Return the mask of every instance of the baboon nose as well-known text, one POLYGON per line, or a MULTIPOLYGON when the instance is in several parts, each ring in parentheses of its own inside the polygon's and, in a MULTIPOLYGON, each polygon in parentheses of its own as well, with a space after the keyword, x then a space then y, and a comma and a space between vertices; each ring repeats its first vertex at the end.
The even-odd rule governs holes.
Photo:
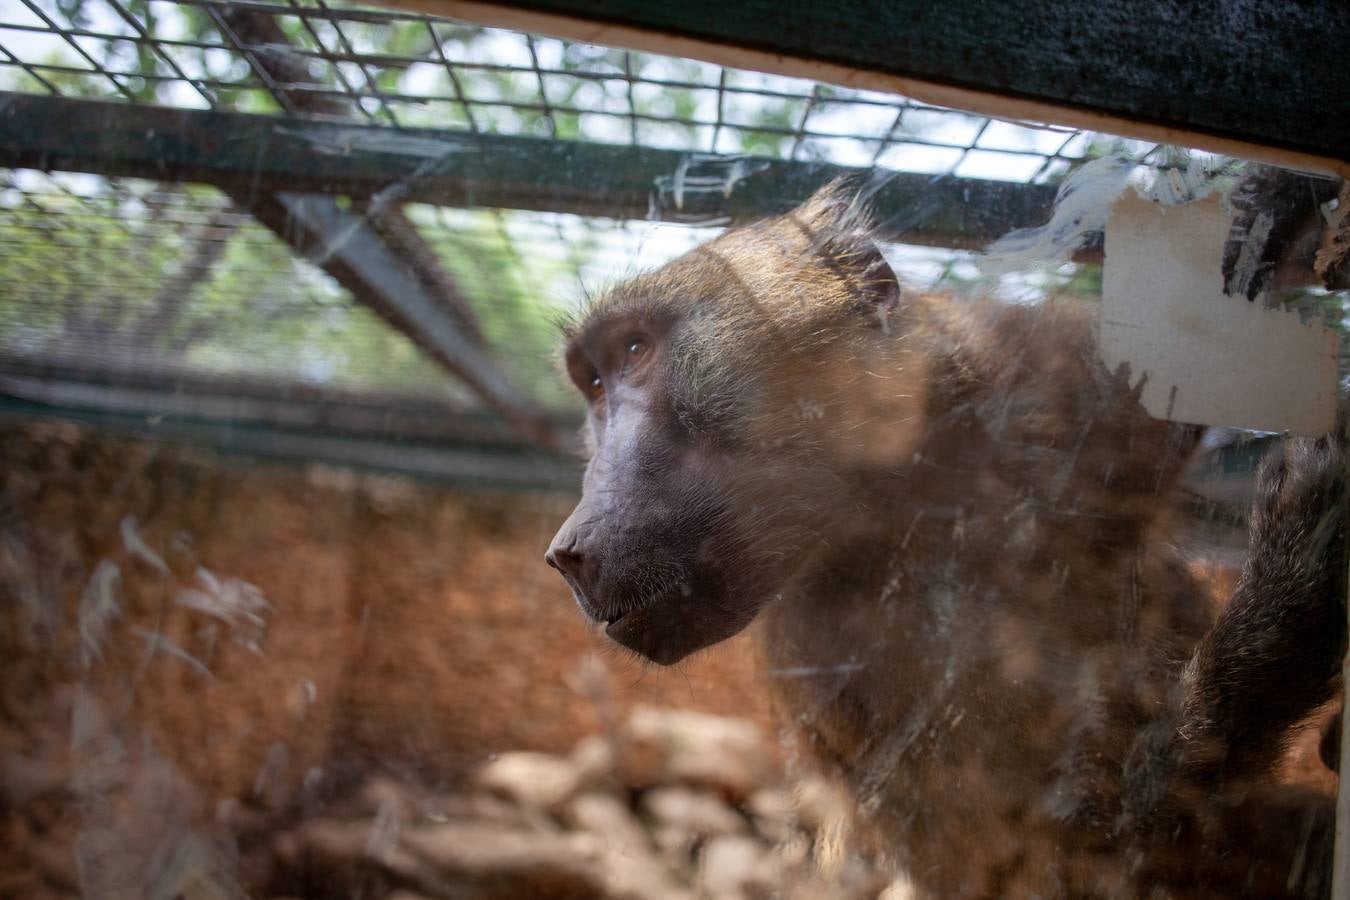
POLYGON ((545 557, 547 563, 561 573, 574 579, 580 576, 585 563, 583 557, 575 551, 554 546, 549 549, 545 557))

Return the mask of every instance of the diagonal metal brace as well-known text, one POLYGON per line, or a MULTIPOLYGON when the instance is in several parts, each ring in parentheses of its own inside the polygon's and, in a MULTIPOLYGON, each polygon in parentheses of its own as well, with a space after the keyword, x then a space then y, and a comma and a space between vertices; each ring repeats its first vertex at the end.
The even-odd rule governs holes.
POLYGON ((331 196, 278 192, 247 197, 241 193, 235 199, 294 249, 320 267, 361 302, 371 308, 469 386, 493 409, 524 435, 549 447, 563 447, 570 442, 552 421, 509 382, 497 366, 437 299, 430 295, 407 263, 389 248, 365 218, 342 208, 331 196))

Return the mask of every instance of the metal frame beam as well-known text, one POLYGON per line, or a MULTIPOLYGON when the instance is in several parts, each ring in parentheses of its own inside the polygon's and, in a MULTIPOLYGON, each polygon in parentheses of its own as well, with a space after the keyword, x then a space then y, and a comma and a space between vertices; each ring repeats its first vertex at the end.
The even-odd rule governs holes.
MULTIPOLYGON (((401 130, 385 127, 222 112, 154 107, 0 92, 0 165, 206 183, 222 187, 245 206, 276 191, 351 196, 385 204, 420 202, 449 206, 524 209, 595 216, 707 223, 741 222, 790 209, 831 178, 860 171, 826 164, 698 154, 659 149, 427 129, 401 130)), ((908 173, 874 173, 873 206, 887 237, 900 242, 977 249, 1012 229, 1043 224, 1053 204, 1055 187, 908 173)))
MULTIPOLYGON (((0 164, 146 177, 162 181, 202 180, 218 187, 301 254, 309 257, 343 286, 460 379, 523 434, 548 446, 565 446, 570 439, 552 426, 542 411, 511 384, 485 350, 474 321, 438 290, 451 286, 430 263, 430 252, 409 227, 399 232, 400 214, 390 211, 406 198, 391 195, 388 179, 381 186, 384 194, 364 194, 378 208, 364 215, 342 209, 330 195, 296 192, 294 188, 332 186, 305 177, 306 162, 284 153, 296 168, 286 177, 284 168, 247 175, 248 146, 256 139, 258 155, 266 157, 268 131, 286 126, 286 120, 245 116, 244 120, 261 119, 262 131, 206 112, 207 120, 179 116, 178 110, 0 93, 0 164), (45 139, 68 143, 78 160, 61 160, 58 146, 33 144, 34 128, 45 131, 45 139), (160 152, 167 146, 206 165, 183 171, 184 157, 160 152), (44 129, 36 123, 49 115, 61 120, 44 129), (231 164, 211 166, 239 153, 231 164), (107 167, 97 160, 109 153, 107 167), (226 129, 213 136, 209 128, 226 129)), ((298 119, 290 124, 303 131, 310 124, 298 119)), ((367 127, 374 135, 389 130, 367 127)))
MULTIPOLYGON (((255 217, 348 290, 355 298, 375 311, 471 388, 516 429, 545 446, 558 447, 568 444, 567 437, 509 382, 495 363, 463 328, 459 320, 429 292, 406 261, 392 250, 364 217, 344 209, 331 196, 279 192, 251 197, 246 204, 255 217)), ((243 195, 235 195, 236 202, 245 203, 243 195)))
MULTIPOLYGON (((298 54, 274 16, 241 4, 207 10, 233 43, 265 47, 245 54, 255 72, 284 107, 294 115, 310 115, 358 119, 359 107, 345 96, 285 91, 280 85, 308 82, 312 77, 306 60, 298 54)), ((408 222, 397 204, 367 204, 360 211, 389 249, 401 259, 430 295, 454 317, 461 331, 475 344, 483 346, 482 336, 474 310, 417 230, 408 222)))
MULTIPOLYGON (((46 352, 39 355, 0 353, 0 395, 49 404, 78 406, 85 402, 122 412, 252 422, 287 428, 307 428, 335 434, 351 434, 489 446, 518 447, 525 443, 522 436, 491 412, 441 398, 405 392, 280 381, 265 376, 207 373, 183 365, 163 364, 114 354, 103 358, 46 352)), ((552 416, 554 426, 565 431, 575 431, 581 425, 580 415, 560 413, 552 416)))
POLYGON ((580 466, 574 455, 545 449, 510 432, 498 420, 418 398, 353 396, 336 392, 182 374, 134 372, 121 367, 8 358, 0 359, 0 424, 48 419, 74 422, 147 439, 207 446, 225 453, 296 462, 320 462, 491 487, 572 492, 579 490, 580 466))
POLYGON ((73 422, 107 431, 151 440, 205 446, 226 454, 299 463, 321 463, 487 487, 577 493, 581 480, 576 462, 525 451, 511 455, 498 449, 486 451, 443 444, 415 444, 363 437, 348 437, 316 432, 298 432, 231 422, 189 421, 178 419, 157 420, 144 414, 130 415, 93 407, 44 406, 11 400, 0 394, 0 424, 45 420, 73 422))

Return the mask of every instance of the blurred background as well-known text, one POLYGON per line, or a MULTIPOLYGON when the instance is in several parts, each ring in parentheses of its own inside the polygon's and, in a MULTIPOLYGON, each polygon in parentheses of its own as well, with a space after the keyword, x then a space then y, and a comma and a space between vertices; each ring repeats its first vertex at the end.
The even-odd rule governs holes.
MULTIPOLYGON (((556 370, 557 325, 614 282, 674 257, 736 222, 787 209, 846 168, 868 170, 889 259, 910 286, 1021 302, 1094 301, 1100 292, 1100 245, 1089 238, 1038 265, 982 269, 976 253, 1005 233, 1045 223, 1064 177, 1091 160, 1121 157, 1151 166, 1182 191, 1234 182, 1241 162, 1056 126, 992 120, 885 94, 325 0, 2 0, 0 13, 0 499, 0 896, 666 897, 671 896, 901 896, 862 851, 846 849, 838 799, 773 725, 767 684, 745 634, 672 670, 653 670, 614 652, 589 630, 542 553, 578 492, 580 405, 556 370)), ((1219 582, 1242 550, 1241 518, 1260 444, 1217 435, 1196 480, 1196 539, 1219 582)), ((1339 326, 1342 297, 1302 283, 1283 290, 1280 301, 1339 326)))

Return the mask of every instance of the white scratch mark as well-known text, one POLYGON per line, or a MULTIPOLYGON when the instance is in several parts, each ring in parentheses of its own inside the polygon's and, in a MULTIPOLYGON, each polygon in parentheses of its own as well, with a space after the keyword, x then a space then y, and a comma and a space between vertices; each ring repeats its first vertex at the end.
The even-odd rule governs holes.
POLYGON ((130 630, 145 641, 151 655, 157 652, 162 651, 184 663, 199 674, 211 681, 215 680, 214 676, 206 665, 178 645, 161 634, 138 626, 132 626, 130 630))
POLYGON ((366 853, 378 861, 386 863, 397 846, 402 824, 397 802, 393 798, 385 797, 379 803, 366 844, 366 853))
POLYGON ((120 531, 124 548, 128 554, 146 563, 164 575, 171 575, 170 570, 160 555, 150 548, 144 541, 139 533, 137 520, 134 516, 128 515, 121 520, 120 531))
POLYGON ((865 666, 860 663, 845 663, 840 665, 817 667, 809 666, 780 668, 766 670, 765 674, 771 677, 783 677, 788 678, 809 677, 822 675, 845 674, 863 670, 865 666))
POLYGON ((1234 265, 1230 282, 1229 293, 1234 296, 1246 297, 1251 289, 1252 284, 1262 269, 1260 254, 1267 242, 1274 223, 1274 213, 1269 210, 1263 210, 1257 215, 1248 229, 1247 237, 1241 243, 1237 259, 1234 265))
POLYGON ((82 593, 78 617, 81 663, 86 669, 94 662, 102 659, 102 652, 108 624, 120 615, 120 604, 117 596, 121 585, 121 571, 116 564, 108 560, 104 560, 99 563, 82 593))
POLYGON ((1044 226, 1014 230, 994 242, 977 264, 988 275, 1000 275, 1022 270, 1034 265, 1060 264, 1085 245, 1090 236, 1103 231, 1114 200, 1125 187, 1137 164, 1132 160, 1114 156, 1094 160, 1082 166, 1065 179, 1059 188, 1050 221, 1044 226))
POLYGON ((181 588, 174 596, 178 604, 213 617, 235 630, 237 639, 254 652, 260 652, 260 642, 266 627, 266 614, 271 607, 264 594, 256 585, 231 577, 221 578, 205 567, 198 567, 196 574, 196 587, 181 588))
POLYGON ((317 134, 283 126, 277 126, 275 133, 300 140, 313 145, 318 152, 330 155, 346 155, 356 152, 420 157, 426 159, 440 159, 452 154, 477 153, 480 149, 467 140, 461 141, 450 138, 415 136, 387 129, 374 130, 358 128, 345 128, 329 129, 317 134))

